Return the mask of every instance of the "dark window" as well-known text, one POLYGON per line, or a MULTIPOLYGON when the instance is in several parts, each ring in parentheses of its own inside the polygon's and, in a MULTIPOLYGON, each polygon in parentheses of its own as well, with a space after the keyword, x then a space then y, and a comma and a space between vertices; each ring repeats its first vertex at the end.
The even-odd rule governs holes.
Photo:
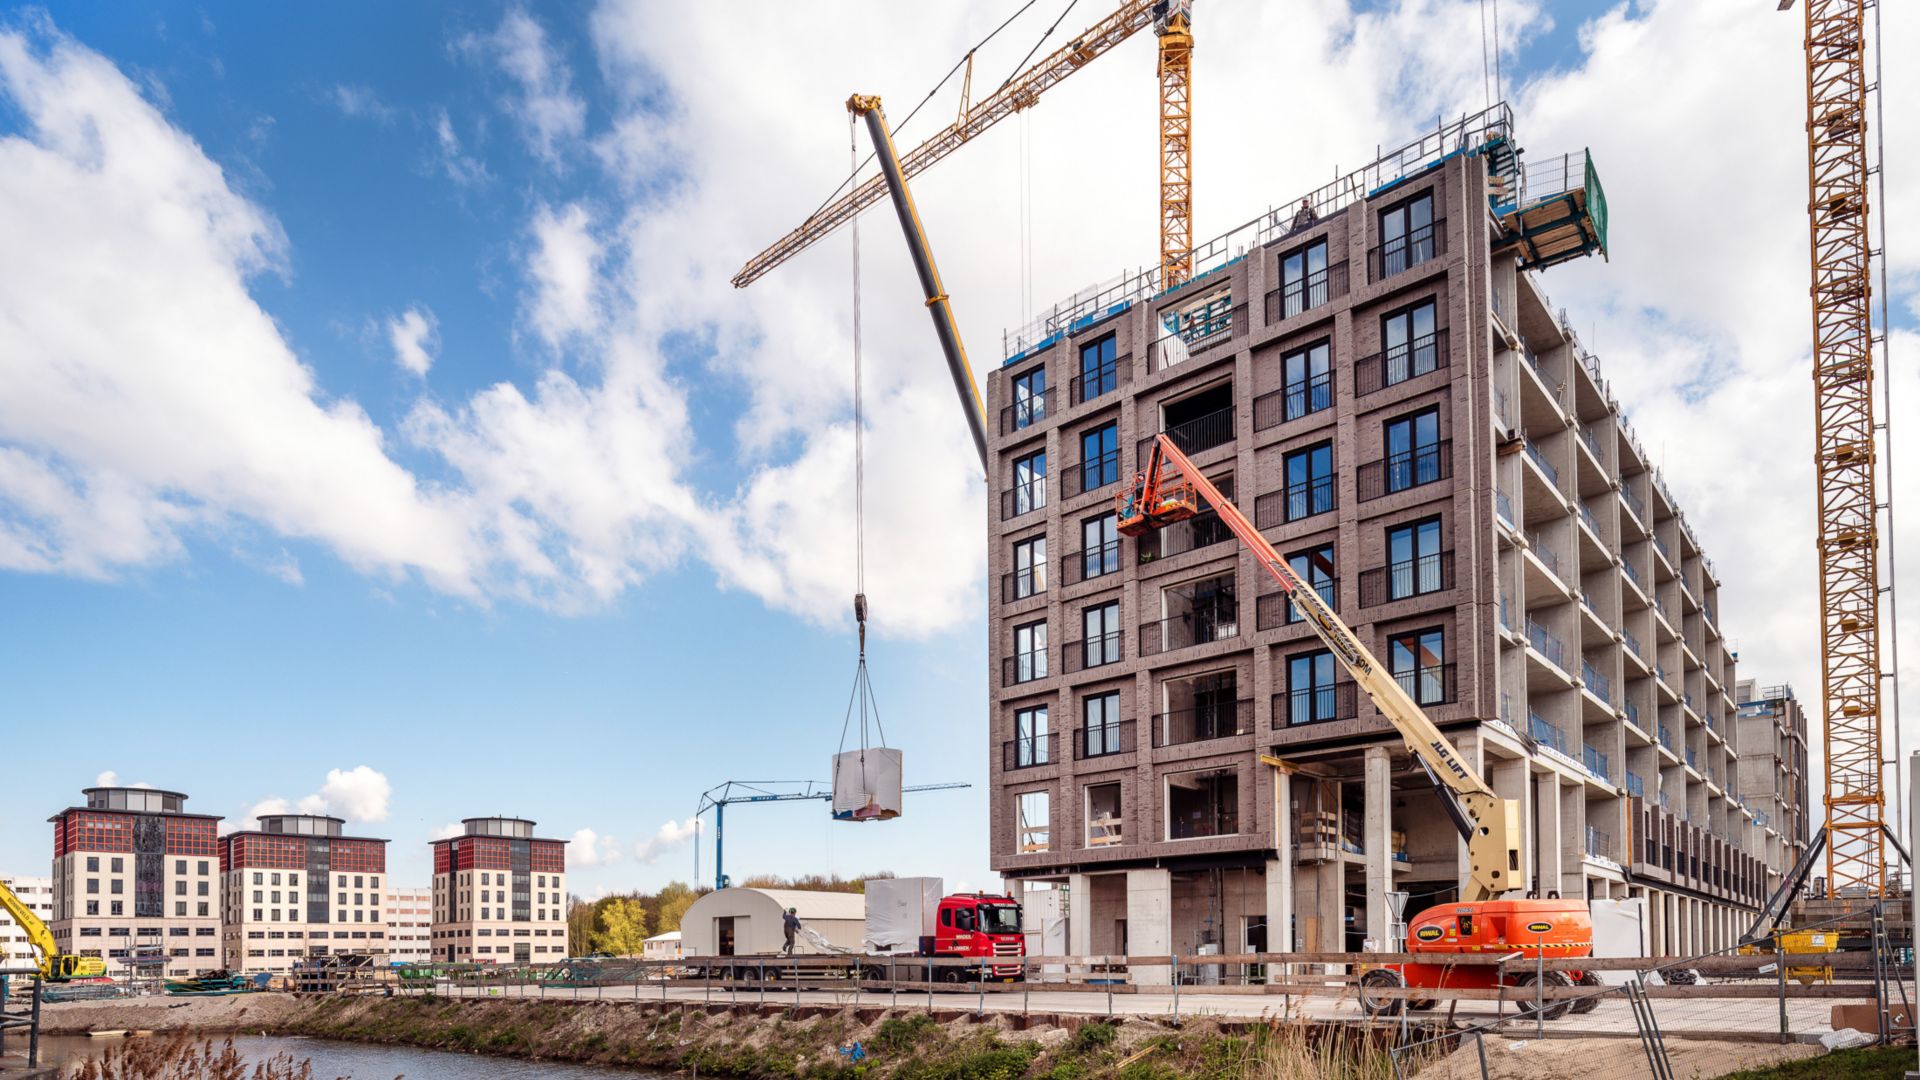
POLYGON ((1333 402, 1330 345, 1323 341, 1285 355, 1282 360, 1285 381, 1284 418, 1289 421, 1331 407, 1333 402))
POLYGON ((1389 642, 1389 668, 1397 682, 1419 705, 1438 704, 1448 699, 1445 675, 1445 657, 1444 630, 1435 628, 1396 635, 1389 642))
POLYGON ((1436 308, 1432 300, 1383 318, 1382 326, 1383 344, 1381 385, 1392 385, 1435 370, 1440 366, 1436 327, 1436 308))
POLYGON ((1083 609, 1084 649, 1084 666, 1091 667, 1119 662, 1122 657, 1122 641, 1120 621, 1120 603, 1114 601, 1083 609))
MULTIPOLYGON (((1289 565, 1315 592, 1330 609, 1335 606, 1335 546, 1328 544, 1292 554, 1288 559, 1289 565)), ((1288 601, 1288 622, 1298 622, 1302 617, 1297 606, 1288 601)))
POLYGON ((1047 405, 1047 382, 1045 365, 1040 365, 1011 379, 1013 398, 1012 411, 1012 425, 1014 429, 1024 428, 1045 418, 1047 405))
POLYGON ((1440 521, 1437 517, 1388 530, 1387 534, 1388 574, 1388 599, 1395 600, 1437 591, 1443 588, 1442 559, 1440 548, 1440 521))
POLYGON ((88 856, 86 859, 86 871, 96 873, 99 871, 99 858, 96 856, 88 856))
POLYGON ((1081 492, 1092 491, 1117 482, 1119 478, 1119 467, 1117 447, 1117 424, 1108 423, 1081 434, 1081 492))
POLYGON ((1388 422, 1384 427, 1386 489, 1389 493, 1436 481, 1443 477, 1440 450, 1438 409, 1434 408, 1388 422))
POLYGON ((1014 673, 1013 682, 1023 682, 1046 677, 1048 672, 1047 665, 1047 627, 1044 621, 1017 626, 1014 630, 1014 673))
POLYGON ((1049 763, 1049 721, 1048 708, 1043 705, 1017 710, 1015 714, 1015 755, 1014 768, 1025 768, 1049 763))
POLYGON ((1379 256, 1379 272, 1381 277, 1391 276, 1430 260, 1437 254, 1432 195, 1429 191, 1382 212, 1379 218, 1380 243, 1379 256))
POLYGON ((1284 464, 1286 485, 1285 520, 1292 521, 1331 511, 1335 506, 1331 443, 1325 442, 1285 455, 1284 464))
POLYGON ((1108 513, 1082 521, 1081 578, 1089 579, 1118 571, 1120 563, 1120 544, 1115 513, 1108 513))
POLYGON ((1013 597, 1017 599, 1034 595, 1045 591, 1047 586, 1047 572, 1046 539, 1044 535, 1015 543, 1013 547, 1013 597))
POLYGON ((1328 247, 1325 240, 1320 240, 1282 258, 1282 281, 1283 317, 1292 317, 1326 303, 1329 297, 1328 282, 1328 247))
POLYGON ((1012 515, 1017 515, 1043 508, 1047 505, 1046 485, 1047 459, 1044 450, 1016 459, 1013 465, 1012 515))
POLYGON ((1088 757, 1102 756, 1122 752, 1120 709, 1120 695, 1117 691, 1083 698, 1084 754, 1088 757))
POLYGON ((1081 346, 1077 401, 1087 401, 1116 389, 1117 372, 1115 335, 1110 334, 1097 341, 1081 346))
POLYGON ((1330 650, 1319 651, 1291 656, 1287 660, 1288 724, 1301 724, 1336 719, 1335 662, 1330 650))
POLYGON ((1237 834, 1238 787, 1236 770, 1221 769, 1168 775, 1166 779, 1167 835, 1170 840, 1237 834))

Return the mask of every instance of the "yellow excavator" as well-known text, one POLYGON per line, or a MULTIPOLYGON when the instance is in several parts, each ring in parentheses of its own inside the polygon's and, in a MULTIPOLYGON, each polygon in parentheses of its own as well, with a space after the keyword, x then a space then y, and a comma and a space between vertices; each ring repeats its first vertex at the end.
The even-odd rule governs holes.
POLYGON ((101 958, 61 954, 49 928, 4 882, 0 880, 0 907, 25 933, 39 957, 38 965, 40 977, 45 981, 62 982, 74 979, 103 977, 107 968, 101 958))

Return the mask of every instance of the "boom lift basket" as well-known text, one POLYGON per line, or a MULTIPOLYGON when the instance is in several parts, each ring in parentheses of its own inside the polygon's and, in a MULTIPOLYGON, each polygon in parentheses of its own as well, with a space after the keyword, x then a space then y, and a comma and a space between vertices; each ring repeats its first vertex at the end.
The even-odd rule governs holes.
POLYGON ((1116 526, 1120 534, 1136 537, 1199 514, 1206 508, 1192 481, 1177 471, 1167 467, 1155 449, 1155 460, 1148 469, 1138 474, 1127 490, 1115 496, 1116 526))

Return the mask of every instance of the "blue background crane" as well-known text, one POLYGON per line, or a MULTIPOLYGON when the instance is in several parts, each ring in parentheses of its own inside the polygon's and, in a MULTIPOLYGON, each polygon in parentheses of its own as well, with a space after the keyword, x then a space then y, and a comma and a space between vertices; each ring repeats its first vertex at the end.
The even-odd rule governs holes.
MULTIPOLYGON (((831 784, 815 781, 729 781, 703 793, 695 816, 697 820, 712 808, 714 819, 715 874, 714 888, 727 888, 727 877, 724 871, 724 811, 729 804, 760 803, 811 800, 829 802, 832 798, 831 784)), ((961 789, 971 787, 968 783, 956 782, 909 786, 901 790, 906 793, 961 789)), ((699 845, 696 837, 695 850, 695 881, 699 880, 699 845)))

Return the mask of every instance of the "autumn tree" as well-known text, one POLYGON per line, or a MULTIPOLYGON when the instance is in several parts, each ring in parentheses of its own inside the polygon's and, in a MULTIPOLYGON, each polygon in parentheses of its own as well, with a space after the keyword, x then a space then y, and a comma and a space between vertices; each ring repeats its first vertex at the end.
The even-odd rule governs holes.
POLYGON ((598 918, 604 928, 596 942, 598 949, 618 956, 634 956, 642 954, 644 943, 648 936, 648 912, 638 899, 631 897, 613 897, 604 901, 598 918))
POLYGON ((657 916, 657 932, 664 933, 680 930, 683 917, 698 896, 692 888, 679 882, 672 882, 661 889, 654 899, 657 916))

